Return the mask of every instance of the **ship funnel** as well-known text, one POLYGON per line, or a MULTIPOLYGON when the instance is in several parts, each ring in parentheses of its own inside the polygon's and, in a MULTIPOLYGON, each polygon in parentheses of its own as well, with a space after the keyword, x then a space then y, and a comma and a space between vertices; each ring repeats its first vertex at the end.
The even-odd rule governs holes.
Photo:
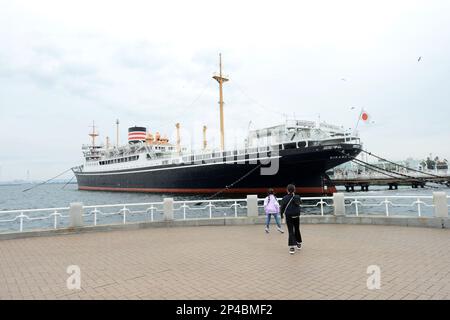
POLYGON ((128 130, 128 140, 129 144, 132 144, 140 142, 145 142, 146 138, 146 129, 147 128, 143 127, 133 126, 135 127, 130 127, 128 130))

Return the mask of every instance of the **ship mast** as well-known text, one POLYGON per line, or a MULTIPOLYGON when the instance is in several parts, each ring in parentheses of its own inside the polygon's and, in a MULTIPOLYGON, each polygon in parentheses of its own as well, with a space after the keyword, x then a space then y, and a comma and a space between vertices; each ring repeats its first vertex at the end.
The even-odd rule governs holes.
POLYGON ((95 131, 95 122, 93 121, 92 129, 92 133, 89 134, 90 137, 91 135, 92 141, 92 147, 94 150, 95 146, 95 138, 100 135, 95 131))
POLYGON ((223 89, 222 87, 224 82, 229 81, 228 77, 222 75, 222 67, 221 52, 219 55, 219 74, 216 74, 212 77, 219 83, 220 99, 219 103, 220 105, 220 122, 221 142, 221 149, 223 152, 224 148, 224 122, 223 103, 224 105, 223 98, 223 89))

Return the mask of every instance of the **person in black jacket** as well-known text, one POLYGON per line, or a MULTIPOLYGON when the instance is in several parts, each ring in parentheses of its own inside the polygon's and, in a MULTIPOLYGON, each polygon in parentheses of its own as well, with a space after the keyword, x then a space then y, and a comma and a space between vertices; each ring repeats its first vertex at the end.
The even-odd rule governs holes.
POLYGON ((300 208, 301 200, 300 196, 295 194, 295 187, 293 184, 289 184, 287 187, 288 194, 283 197, 281 201, 281 209, 280 207, 281 218, 286 217, 286 222, 289 236, 288 239, 289 253, 294 255, 296 246, 299 251, 301 249, 302 239, 300 231, 300 208))

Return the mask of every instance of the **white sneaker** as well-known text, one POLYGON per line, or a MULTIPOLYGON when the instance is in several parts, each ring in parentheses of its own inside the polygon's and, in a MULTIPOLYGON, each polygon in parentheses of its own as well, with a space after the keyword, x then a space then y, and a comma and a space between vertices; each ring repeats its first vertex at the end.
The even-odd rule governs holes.
POLYGON ((292 256, 293 253, 294 255, 296 251, 294 247, 290 247, 289 252, 292 256))
POLYGON ((265 232, 268 233, 269 233, 269 228, 267 227, 265 227, 265 232))
POLYGON ((284 233, 284 229, 283 231, 280 227, 277 227, 277 230, 281 233, 283 234, 284 233))

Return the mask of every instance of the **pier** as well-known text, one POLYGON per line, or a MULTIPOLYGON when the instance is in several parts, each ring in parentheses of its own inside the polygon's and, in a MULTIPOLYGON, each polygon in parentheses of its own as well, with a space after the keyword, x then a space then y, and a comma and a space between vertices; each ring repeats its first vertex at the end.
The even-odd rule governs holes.
POLYGON ((286 235, 279 234, 274 228, 267 235, 262 225, 210 226, 197 227, 153 228, 65 235, 0 241, 0 299, 228 299, 309 299, 450 299, 450 285, 448 269, 450 258, 450 239, 448 230, 425 228, 409 228, 394 226, 340 225, 304 224, 301 229, 305 247, 293 256, 288 255, 286 235), (69 265, 79 265, 81 272, 81 289, 67 290, 66 283, 69 274, 65 271, 69 265), (366 285, 368 275, 367 268, 371 265, 379 265, 381 269, 381 287, 377 290, 369 290, 366 285))
MULTIPOLYGON (((335 186, 344 186, 347 192, 352 191, 358 191, 358 187, 362 191, 369 191, 369 186, 388 186, 390 191, 398 189, 398 186, 410 186, 413 188, 424 188, 427 182, 432 183, 439 183, 450 187, 450 175, 447 175, 439 177, 434 177, 423 175, 415 174, 415 176, 409 178, 399 177, 398 178, 392 177, 388 177, 382 174, 375 174, 344 175, 338 175, 331 180, 335 186)), ((412 173, 407 174, 412 176, 412 173)))
POLYGON ((429 195, 411 196, 348 196, 337 192, 331 197, 303 198, 301 224, 303 248, 292 256, 288 254, 287 233, 280 234, 272 224, 269 235, 264 232, 264 215, 261 211, 262 200, 251 194, 243 199, 235 199, 176 201, 168 197, 160 202, 85 206, 80 203, 72 203, 70 207, 0 211, 0 225, 9 225, 9 229, 0 233, 0 299, 287 299, 331 299, 450 299, 450 276, 448 270, 450 258, 450 220, 448 216, 450 197, 441 191, 429 195), (369 268, 380 267, 381 280, 379 289, 368 287, 369 268), (80 270, 80 289, 74 289, 67 286, 70 270, 74 266, 80 270), (41 220, 39 227, 34 224, 41 220))

